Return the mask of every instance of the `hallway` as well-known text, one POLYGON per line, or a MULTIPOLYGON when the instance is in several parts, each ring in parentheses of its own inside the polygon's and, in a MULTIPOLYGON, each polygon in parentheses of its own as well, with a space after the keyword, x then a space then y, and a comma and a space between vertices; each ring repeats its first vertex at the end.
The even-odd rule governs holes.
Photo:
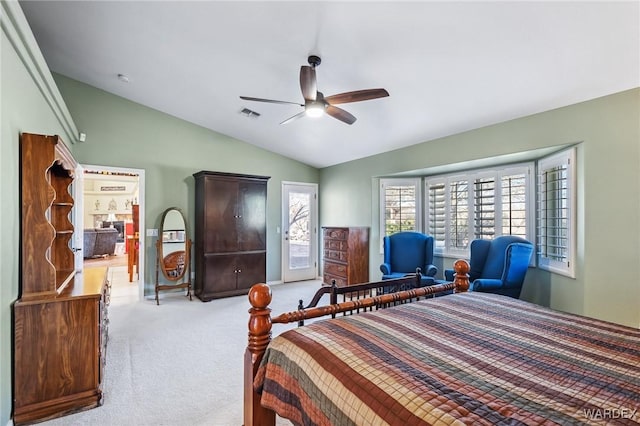
MULTIPOLYGON (((130 283, 127 267, 127 255, 122 253, 106 258, 89 259, 85 259, 84 264, 84 268, 107 266, 109 267, 108 275, 108 279, 111 284, 111 290, 110 305, 123 305, 138 302, 138 277, 134 274, 134 280, 130 283)), ((117 248, 116 253, 121 253, 117 248)))

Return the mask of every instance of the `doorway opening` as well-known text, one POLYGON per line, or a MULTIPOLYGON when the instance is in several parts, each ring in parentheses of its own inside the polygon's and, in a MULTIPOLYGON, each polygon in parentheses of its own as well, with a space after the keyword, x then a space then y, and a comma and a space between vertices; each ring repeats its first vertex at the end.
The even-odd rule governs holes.
POLYGON ((83 267, 100 266, 109 266, 108 278, 111 284, 111 303, 129 303, 144 299, 144 214, 144 170, 127 168, 95 165, 82 165, 82 197, 77 210, 81 211, 83 267))

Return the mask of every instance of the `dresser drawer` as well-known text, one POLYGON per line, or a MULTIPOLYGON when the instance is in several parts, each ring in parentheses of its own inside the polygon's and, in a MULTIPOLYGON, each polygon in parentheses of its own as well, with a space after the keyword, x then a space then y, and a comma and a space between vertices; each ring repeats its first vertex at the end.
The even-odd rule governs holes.
POLYGON ((323 283, 327 285, 332 285, 332 280, 335 280, 338 287, 342 287, 347 286, 347 282, 346 278, 337 276, 330 274, 325 273, 324 275, 323 273, 323 283))
POLYGON ((348 229, 340 228, 328 228, 324 229, 324 239, 339 240, 347 240, 348 236, 348 229))
POLYGON ((324 248, 326 249, 335 250, 346 251, 348 247, 347 242, 348 241, 340 240, 336 240, 326 239, 324 242, 324 248))
POLYGON ((324 250, 324 258, 330 260, 334 260, 346 262, 347 260, 347 252, 338 250, 324 250))
POLYGON ((348 277, 347 276, 347 270, 348 268, 346 264, 337 263, 325 261, 324 268, 324 273, 326 273, 344 278, 348 277))

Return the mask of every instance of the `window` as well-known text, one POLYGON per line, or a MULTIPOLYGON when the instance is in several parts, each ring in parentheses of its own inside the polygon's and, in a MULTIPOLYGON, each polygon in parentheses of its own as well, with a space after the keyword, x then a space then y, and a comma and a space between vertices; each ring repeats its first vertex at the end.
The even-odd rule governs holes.
POLYGON ((421 210, 420 182, 420 178, 413 179, 380 179, 380 204, 381 208, 380 213, 381 222, 380 239, 382 248, 382 237, 388 235, 401 231, 420 231, 421 210))
MULTIPOLYGON (((470 242, 475 239, 492 239, 501 235, 517 235, 537 244, 537 255, 532 264, 536 261, 540 268, 574 278, 575 243, 575 147, 539 160, 537 164, 526 163, 424 178, 425 188, 425 232, 434 237, 436 254, 454 257, 467 255, 470 242)), ((419 186, 420 178, 410 179, 384 179, 380 180, 381 220, 381 236, 406 230, 420 231, 421 206, 419 186)))
POLYGON ((575 191, 573 187, 575 179, 575 149, 571 149, 543 159, 538 162, 538 261, 540 268, 575 278, 574 265, 575 241, 574 235, 575 219, 575 191))
POLYGON ((518 165, 471 171, 461 174, 426 178, 426 216, 427 232, 434 237, 436 250, 441 254, 455 256, 467 254, 468 246, 473 239, 492 239, 500 235, 517 235, 534 242, 534 214, 526 212, 535 212, 534 195, 534 163, 518 165))

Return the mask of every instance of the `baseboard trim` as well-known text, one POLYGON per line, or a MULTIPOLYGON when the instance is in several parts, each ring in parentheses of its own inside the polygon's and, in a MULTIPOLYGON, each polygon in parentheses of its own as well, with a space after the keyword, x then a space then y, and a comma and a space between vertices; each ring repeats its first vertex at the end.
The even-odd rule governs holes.
MULTIPOLYGON (((284 282, 281 278, 280 280, 270 281, 268 281, 265 283, 271 286, 271 285, 275 285, 284 284, 284 282)), ((322 276, 318 276, 318 277, 314 279, 304 280, 302 281, 311 281, 318 280, 322 282, 323 278, 322 276)))

